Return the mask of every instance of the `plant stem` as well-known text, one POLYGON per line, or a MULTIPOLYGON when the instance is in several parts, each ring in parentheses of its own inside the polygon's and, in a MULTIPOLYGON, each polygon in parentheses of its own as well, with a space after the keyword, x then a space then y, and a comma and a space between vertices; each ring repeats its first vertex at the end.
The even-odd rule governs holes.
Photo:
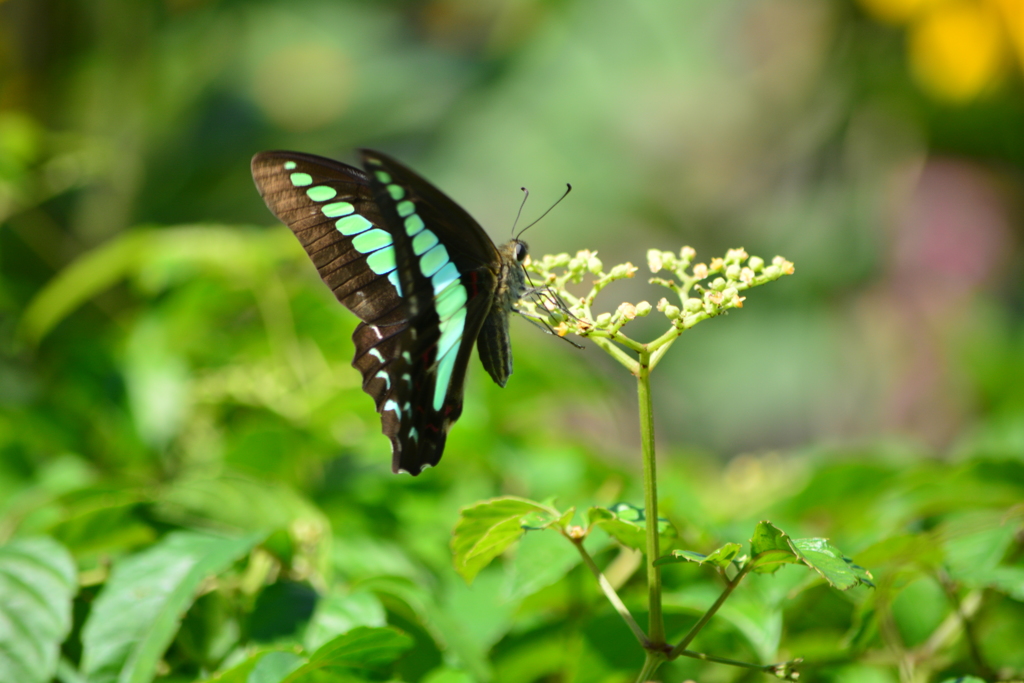
POLYGON ((635 683, 646 683, 655 672, 666 659, 666 655, 662 652, 658 651, 647 650, 643 667, 635 683))
POLYGON ((617 611, 623 618, 642 646, 646 648, 649 644, 649 640, 622 601, 613 587, 598 567, 590 555, 583 546, 583 539, 578 539, 566 536, 576 547, 580 553, 585 563, 597 579, 602 590, 617 611))
POLYGON ((745 575, 747 570, 748 564, 731 580, 727 582, 725 589, 715 602, 701 617, 697 622, 677 645, 673 648, 669 654, 669 658, 673 659, 681 655, 689 644, 710 620, 737 586, 745 575))
POLYGON ((646 529, 646 555, 649 601, 649 618, 648 637, 652 646, 662 646, 665 642, 665 635, 661 601, 662 597, 660 569, 654 564, 660 555, 659 543, 656 470, 654 435, 653 412, 650 390, 650 352, 645 349, 639 353, 637 373, 639 414, 642 444, 646 529))
POLYGON ((677 654, 685 657, 743 668, 751 669, 761 671, 765 673, 774 674, 781 667, 792 665, 792 662, 786 662, 775 664, 763 665, 740 661, 688 650, 683 650, 677 654))
POLYGON ((638 372, 637 361, 633 359, 630 355, 621 349, 614 343, 606 338, 591 335, 590 339, 600 348, 605 351, 629 370, 635 376, 638 372))

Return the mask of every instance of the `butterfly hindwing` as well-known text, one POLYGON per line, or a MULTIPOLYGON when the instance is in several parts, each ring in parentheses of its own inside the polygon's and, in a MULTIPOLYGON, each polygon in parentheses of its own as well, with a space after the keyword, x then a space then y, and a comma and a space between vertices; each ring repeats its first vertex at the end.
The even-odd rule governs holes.
MULTIPOLYGON (((394 469, 417 473, 424 465, 435 465, 440 458, 447 431, 461 413, 465 372, 476 337, 493 303, 497 274, 497 251, 486 234, 464 210, 425 180, 396 161, 380 153, 363 150, 363 160, 375 192, 377 204, 385 221, 392 225, 407 327, 402 334, 402 355, 396 362, 393 377, 396 383, 390 408, 397 418, 397 430, 392 436, 394 469)), ((386 434, 390 416, 384 414, 386 434)))

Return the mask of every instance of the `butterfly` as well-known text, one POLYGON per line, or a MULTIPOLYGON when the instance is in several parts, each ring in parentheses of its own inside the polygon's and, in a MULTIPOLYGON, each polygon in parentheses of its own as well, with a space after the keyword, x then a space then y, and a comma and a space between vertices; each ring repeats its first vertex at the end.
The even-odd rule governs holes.
POLYGON ((531 290, 522 264, 528 252, 526 243, 515 238, 498 248, 466 210, 412 170, 383 153, 360 149, 364 170, 315 155, 284 151, 267 151, 254 155, 251 165, 253 179, 268 208, 292 230, 339 301, 361 320, 353 334, 356 352, 352 365, 362 373, 362 389, 372 397, 392 447, 392 471, 416 474, 440 462, 448 430, 462 413, 465 374, 475 341, 482 364, 496 383, 504 387, 513 368, 508 323, 517 302, 531 290))

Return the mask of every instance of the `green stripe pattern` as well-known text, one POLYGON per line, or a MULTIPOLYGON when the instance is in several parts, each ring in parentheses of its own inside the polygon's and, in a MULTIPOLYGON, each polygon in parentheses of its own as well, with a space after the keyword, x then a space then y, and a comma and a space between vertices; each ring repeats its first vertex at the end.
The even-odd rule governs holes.
MULTIPOLYGON (((465 327, 467 311, 468 292, 461 283, 458 270, 447 251, 434 232, 426 227, 421 217, 416 214, 415 203, 407 198, 405 189, 393 181, 391 174, 382 169, 375 169, 374 175, 395 202, 395 210, 403 222, 407 235, 412 238, 412 248, 421 274, 430 280, 434 293, 434 304, 439 322, 440 335, 435 351, 436 379, 432 404, 435 411, 441 411, 450 383, 465 327)), ((367 158, 367 162, 372 165, 379 165, 379 160, 367 158)))

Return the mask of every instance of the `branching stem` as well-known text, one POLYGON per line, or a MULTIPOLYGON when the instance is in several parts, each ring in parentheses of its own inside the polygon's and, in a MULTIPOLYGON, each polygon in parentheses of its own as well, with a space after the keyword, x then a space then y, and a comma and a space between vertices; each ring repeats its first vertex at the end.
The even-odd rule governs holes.
POLYGON ((728 598, 741 581, 746 574, 751 564, 747 562, 732 580, 728 580, 725 588, 722 593, 715 602, 701 617, 677 645, 673 648, 669 654, 669 658, 673 659, 681 655, 692 641, 706 625, 728 598))

